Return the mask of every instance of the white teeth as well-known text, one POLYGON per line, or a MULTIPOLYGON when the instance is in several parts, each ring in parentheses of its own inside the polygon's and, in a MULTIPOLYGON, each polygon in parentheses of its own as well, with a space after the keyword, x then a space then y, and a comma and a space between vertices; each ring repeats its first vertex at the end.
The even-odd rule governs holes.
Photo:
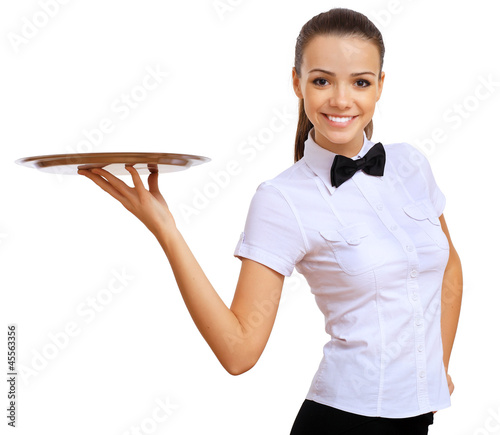
POLYGON ((334 122, 344 123, 349 121, 354 118, 352 117, 336 117, 328 116, 328 119, 334 122))

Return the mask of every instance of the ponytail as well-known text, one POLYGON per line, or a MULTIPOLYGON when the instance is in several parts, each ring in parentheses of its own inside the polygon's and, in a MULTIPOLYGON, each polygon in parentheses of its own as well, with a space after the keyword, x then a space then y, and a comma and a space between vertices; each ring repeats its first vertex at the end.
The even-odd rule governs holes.
POLYGON ((313 125, 307 116, 304 107, 304 99, 299 99, 299 116, 296 135, 295 144, 295 149, 294 162, 296 162, 302 158, 304 154, 304 143, 307 139, 309 132, 313 126, 313 125))
POLYGON ((373 122, 371 119, 370 121, 366 127, 365 126, 364 131, 368 140, 371 140, 373 132, 373 122))

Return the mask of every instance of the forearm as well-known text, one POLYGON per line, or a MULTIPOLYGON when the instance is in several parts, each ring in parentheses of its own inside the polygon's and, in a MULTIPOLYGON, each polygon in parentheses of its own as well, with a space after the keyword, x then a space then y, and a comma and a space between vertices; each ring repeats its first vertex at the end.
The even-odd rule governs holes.
POLYGON ((446 370, 448 370, 449 361, 457 329, 462 300, 463 284, 463 277, 461 263, 460 259, 452 244, 450 248, 450 255, 448 263, 444 273, 442 290, 441 305, 441 328, 443 347, 443 360, 446 370))
POLYGON ((248 369, 256 362, 257 346, 247 346, 248 340, 245 329, 236 314, 227 307, 213 288, 176 227, 174 220, 158 187, 158 172, 152 172, 148 177, 149 192, 145 188, 137 170, 132 166, 125 166, 132 176, 134 188, 132 188, 111 173, 100 168, 89 170, 79 170, 78 173, 87 177, 120 202, 124 207, 141 220, 159 241, 170 263, 185 303, 197 327, 223 366, 232 374, 240 373, 248 369), (227 337, 237 337, 236 343, 227 337))
POLYGON ((239 346, 235 348, 234 343, 229 343, 226 337, 242 337, 244 334, 242 325, 236 316, 224 303, 211 284, 180 233, 175 229, 161 232, 157 237, 169 261, 183 299, 190 314, 198 329, 220 362, 229 373, 234 374, 242 372, 241 368, 249 358, 245 353, 245 346, 239 346))

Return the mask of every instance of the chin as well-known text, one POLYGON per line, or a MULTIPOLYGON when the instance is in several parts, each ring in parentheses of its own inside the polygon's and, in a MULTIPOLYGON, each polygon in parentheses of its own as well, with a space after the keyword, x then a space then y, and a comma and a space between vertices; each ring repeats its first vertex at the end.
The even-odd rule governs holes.
POLYGON ((358 132, 328 132, 327 134, 323 134, 327 139, 333 143, 340 144, 348 143, 350 142, 357 136, 358 132))

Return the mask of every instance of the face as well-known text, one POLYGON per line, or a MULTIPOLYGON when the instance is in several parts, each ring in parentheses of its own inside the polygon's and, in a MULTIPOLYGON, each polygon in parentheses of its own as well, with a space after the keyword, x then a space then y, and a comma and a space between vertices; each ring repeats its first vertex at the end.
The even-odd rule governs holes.
POLYGON ((294 67, 292 72, 294 90, 297 96, 304 99, 305 112, 314 126, 315 140, 317 144, 336 153, 349 157, 356 156, 363 144, 363 130, 373 117, 375 106, 381 95, 385 74, 379 76, 380 66, 380 56, 375 43, 356 37, 341 37, 329 35, 321 35, 313 38, 305 48, 300 79, 294 67))

